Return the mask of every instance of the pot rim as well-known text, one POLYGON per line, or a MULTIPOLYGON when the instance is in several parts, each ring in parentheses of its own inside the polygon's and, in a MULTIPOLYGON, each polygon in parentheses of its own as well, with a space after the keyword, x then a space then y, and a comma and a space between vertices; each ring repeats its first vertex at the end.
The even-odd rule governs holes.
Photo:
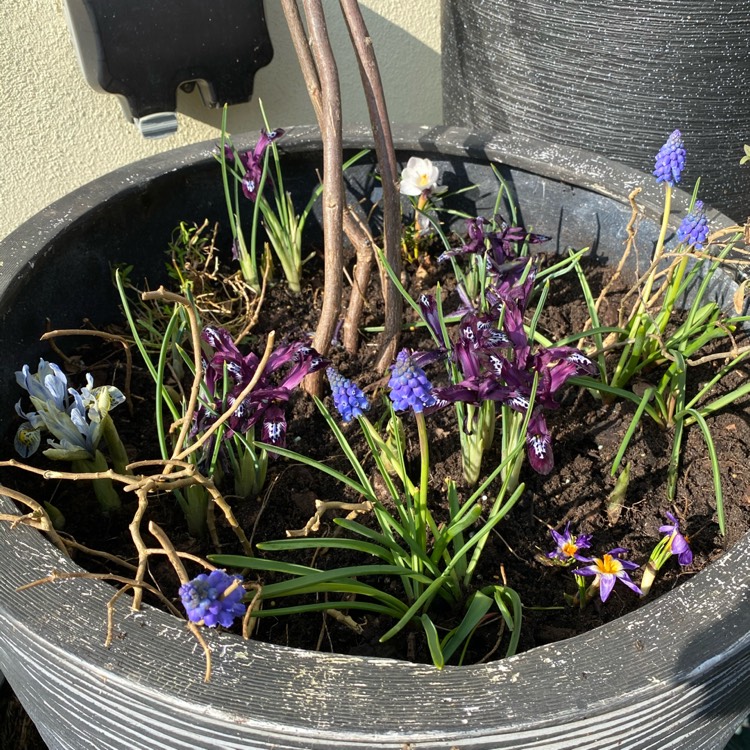
MULTIPOLYGON (((0 523, 0 544, 8 573, 26 571, 26 577, 0 587, 0 624, 14 637, 0 647, 0 668, 12 675, 13 661, 23 662, 21 644, 38 651, 50 675, 58 674, 63 664, 75 674, 79 701, 111 701, 144 732, 166 724, 160 708, 167 705, 177 727, 196 720, 209 732, 251 740, 271 735, 285 747, 400 747, 403 742, 437 742, 445 750, 452 741, 464 748, 520 747, 522 740, 545 739, 544 747, 573 748, 590 739, 594 727, 611 733, 610 746, 634 722, 654 736, 678 711, 720 713, 721 686, 748 676, 750 647, 750 534, 694 578, 640 609, 592 631, 497 662, 444 669, 386 659, 317 653, 263 643, 202 629, 214 653, 212 681, 203 683, 203 654, 182 621, 150 606, 135 614, 121 598, 114 605, 116 638, 104 649, 106 608, 113 588, 99 581, 71 579, 18 592, 15 587, 53 570, 82 571, 35 531, 0 523), (136 696, 148 707, 128 712, 136 696), (554 690, 539 691, 551 674, 554 690), (728 664, 741 657, 742 668, 728 664)), ((579 150, 510 136, 476 134, 463 128, 396 129, 396 150, 479 156, 585 188, 621 200, 644 175, 620 164, 579 150)), ((9 290, 15 272, 32 264, 37 253, 95 206, 152 181, 165 170, 186 169, 213 157, 214 142, 205 142, 152 157, 117 170, 82 187, 35 215, 0 243, 0 299, 9 290)), ((290 128, 283 142, 285 151, 313 151, 321 142, 316 128, 290 128)), ((356 149, 371 143, 368 128, 348 129, 345 146, 356 149)), ((638 200, 657 211, 659 192, 646 187, 638 200)), ((723 215, 713 214, 715 225, 735 223, 723 215)), ((1 497, 0 512, 12 512, 13 504, 1 497)), ((734 706, 731 717, 747 713, 749 705, 734 706)), ((235 145, 251 146, 254 138, 241 137, 235 145)), ((677 205, 690 199, 680 190, 677 205)))

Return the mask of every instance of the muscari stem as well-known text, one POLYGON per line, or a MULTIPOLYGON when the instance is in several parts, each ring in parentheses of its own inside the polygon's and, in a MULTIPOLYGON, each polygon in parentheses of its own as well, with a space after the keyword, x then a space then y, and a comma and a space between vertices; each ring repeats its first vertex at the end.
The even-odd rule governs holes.
POLYGON ((421 462, 420 483, 417 508, 419 541, 420 548, 426 550, 426 531, 428 523, 427 497, 428 493, 429 473, 429 448, 426 424, 423 413, 417 412, 415 415, 419 439, 421 462))
POLYGON ((658 324, 659 329, 662 334, 665 332, 667 326, 676 301, 680 286, 684 277, 688 259, 686 252, 686 250, 679 262, 676 275, 670 279, 666 298, 662 312, 659 317, 658 324))

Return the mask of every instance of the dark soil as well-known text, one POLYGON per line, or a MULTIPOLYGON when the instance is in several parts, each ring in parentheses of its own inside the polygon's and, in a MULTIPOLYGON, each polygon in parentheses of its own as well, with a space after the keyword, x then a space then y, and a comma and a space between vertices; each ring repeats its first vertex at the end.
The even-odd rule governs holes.
MULTIPOLYGON (((658 530, 668 509, 678 516, 694 552, 694 564, 681 570, 674 557, 658 574, 650 599, 682 583, 736 543, 747 530, 750 517, 750 424, 747 399, 709 420, 720 463, 725 502, 726 536, 719 535, 711 469, 702 435, 695 425, 687 429, 675 502, 671 508, 666 505, 666 472, 672 435, 643 418, 624 460, 632 465, 624 506, 617 523, 609 523, 604 506, 615 485, 609 469, 635 408, 629 403, 604 404, 579 388, 567 386, 558 395, 562 408, 546 414, 554 439, 555 469, 547 476, 539 476, 525 464, 521 476, 527 487, 522 499, 491 536, 477 579, 480 585, 505 582, 519 593, 525 609, 521 650, 568 637, 610 621, 645 604, 629 590, 618 585, 604 605, 596 598, 584 610, 566 605, 564 595, 576 592, 569 570, 544 565, 540 558, 553 548, 548 528, 561 530, 568 521, 576 532, 594 535, 592 554, 600 555, 614 547, 627 547, 630 559, 644 565, 660 536, 658 530)), ((315 499, 359 501, 328 478, 284 458, 272 461, 263 498, 233 504, 236 515, 254 543, 284 537, 287 529, 302 529, 315 510, 315 499)), ((326 615, 260 619, 253 638, 303 648, 431 661, 418 630, 381 645, 379 638, 393 623, 382 618, 352 614, 362 626, 361 635, 326 615)), ((3 482, 42 500, 52 500, 67 518, 66 532, 84 544, 134 560, 134 550, 127 531, 128 512, 120 519, 105 520, 78 484, 50 483, 39 486, 25 474, 4 472, 3 482)), ((248 345, 260 352, 267 331, 293 339, 314 330, 321 301, 318 290, 319 268, 301 295, 293 296, 279 283, 268 297, 248 345)), ((455 412, 449 409, 429 416, 432 473, 430 503, 436 518, 443 516, 445 478, 454 478, 464 498, 469 492, 461 477, 455 412)), ((299 391, 288 409, 288 446, 346 472, 349 467, 310 398, 299 391)), ((154 387, 144 369, 136 364, 133 389, 134 419, 123 406, 113 415, 133 461, 156 457, 148 398, 154 387)), ((556 283, 540 320, 540 330, 554 341, 582 328, 587 318, 577 281, 571 274, 556 283)), ((337 347, 330 356, 336 367, 366 387, 374 404, 372 422, 380 416, 379 397, 385 381, 372 370, 377 337, 366 332, 356 359, 337 347)), ((203 555, 216 551, 188 536, 179 508, 170 497, 153 500, 150 515, 167 529, 176 548, 203 555)), ((75 353, 100 380, 123 386, 117 350, 103 359, 99 341, 95 347, 85 347, 75 353)), ((466 662, 504 655, 505 641, 498 646, 501 622, 492 617, 473 639, 466 662)), ((406 277, 413 291, 429 290, 439 278, 434 262, 410 269, 406 277)), ((151 570, 163 592, 176 592, 177 580, 167 564, 155 562, 151 570)), ((322 568, 364 560, 331 551, 315 556, 315 565, 322 568)), ((418 473, 418 445, 412 420, 405 416, 409 454, 418 473)), ((586 271, 595 294, 607 280, 610 270, 592 266, 586 271)), ((718 365, 714 362, 690 369, 691 383, 705 383, 718 365)), ((224 552, 239 552, 235 539, 216 514, 224 552)), ((356 422, 343 428, 359 456, 366 455, 356 422)), ((429 348, 429 339, 413 331, 404 334, 403 345, 429 348)), ((726 378, 719 388, 729 390, 748 377, 742 366, 726 378)), ((500 455, 496 445, 484 457, 485 472, 498 464, 500 455)), ((341 533, 328 515, 318 533, 323 536, 341 533)), ((376 304, 366 312, 365 327, 380 321, 376 304)), ((293 561, 314 564, 312 551, 292 554, 293 561)), ((444 613, 438 627, 450 628, 457 622, 451 612, 444 613)), ((443 307, 447 312, 457 307, 456 295, 449 293, 443 307)), ((94 572, 102 569, 101 560, 79 560, 94 572)), ((616 289, 607 313, 611 317, 616 309, 616 289)), ((442 371, 439 365, 427 372, 439 380, 442 371)), ((269 574, 262 575, 261 584, 274 580, 269 574)))

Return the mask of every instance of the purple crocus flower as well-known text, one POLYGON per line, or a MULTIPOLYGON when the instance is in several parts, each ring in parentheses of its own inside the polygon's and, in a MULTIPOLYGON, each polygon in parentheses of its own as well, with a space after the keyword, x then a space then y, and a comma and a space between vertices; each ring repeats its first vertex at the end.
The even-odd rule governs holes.
POLYGON ((674 130, 659 151, 655 160, 655 168, 653 173, 656 178, 657 183, 664 182, 671 187, 680 182, 682 172, 685 166, 686 156, 686 152, 680 130, 674 130))
POLYGON ((344 422, 347 423, 364 414, 369 408, 369 403, 363 391, 354 383, 342 375, 332 367, 328 367, 326 373, 331 386, 334 403, 344 422))
POLYGON ((682 243, 694 246, 697 251, 702 250, 708 238, 709 232, 708 221, 702 201, 696 201, 692 210, 682 221, 677 232, 677 240, 682 243))
POLYGON ((639 567, 636 563, 621 559, 621 555, 627 553, 626 549, 617 547, 611 550, 600 558, 595 557, 590 559, 591 565, 571 571, 574 575, 589 576, 594 576, 595 580, 591 585, 599 588, 601 601, 605 603, 616 583, 619 580, 637 594, 642 595, 640 588, 631 580, 628 571, 639 567))
POLYGON ((432 385, 418 362, 417 358, 407 349, 403 349, 397 356, 396 361, 391 367, 391 376, 389 382, 390 391, 389 396, 394 405, 396 412, 411 409, 416 413, 423 412, 426 408, 435 407, 438 403, 432 392, 432 385))
POLYGON ((670 538, 669 545, 672 554, 677 555, 678 563, 682 566, 686 566, 691 564, 693 560, 693 554, 686 538, 679 530, 679 521, 672 513, 666 512, 666 516, 671 523, 660 527, 659 530, 660 533, 668 534, 670 538))
POLYGON ((241 576, 231 576, 222 570, 215 570, 208 574, 202 574, 180 587, 179 594, 188 617, 191 622, 200 623, 212 628, 217 626, 230 627, 236 618, 244 616, 247 607, 241 601, 245 591, 241 584, 242 580, 241 576), (224 593, 236 582, 240 582, 228 594, 224 593))
MULTIPOLYGON (((279 345, 271 354, 256 385, 242 403, 236 404, 234 412, 229 419, 225 437, 230 437, 235 431, 243 435, 259 422, 262 426, 262 438, 265 442, 281 446, 285 445, 286 423, 284 408, 294 390, 306 376, 327 366, 328 361, 303 342, 298 341, 279 345)), ((217 401, 211 414, 206 408, 200 408, 196 414, 195 432, 203 430, 214 420, 214 414, 223 412, 228 406, 233 406, 241 393, 255 376, 261 359, 252 352, 242 355, 227 331, 221 328, 205 327, 202 333, 202 339, 216 351, 204 368, 206 389, 217 401), (232 381, 232 386, 223 404, 216 386, 222 381, 225 368, 232 381)))
POLYGON ((552 537, 556 545, 556 549, 546 554, 548 558, 557 560, 564 563, 570 563, 574 559, 584 562, 589 562, 590 558, 583 557, 578 550, 590 548, 591 536, 586 534, 574 535, 570 530, 570 522, 567 522, 562 534, 553 529, 549 530, 552 537))
POLYGON ((260 130, 260 137, 253 150, 241 155, 240 159, 245 169, 241 182, 243 192, 247 198, 253 201, 257 199, 258 192, 263 170, 263 160, 266 149, 273 141, 283 136, 285 131, 278 128, 269 132, 264 129, 260 130))

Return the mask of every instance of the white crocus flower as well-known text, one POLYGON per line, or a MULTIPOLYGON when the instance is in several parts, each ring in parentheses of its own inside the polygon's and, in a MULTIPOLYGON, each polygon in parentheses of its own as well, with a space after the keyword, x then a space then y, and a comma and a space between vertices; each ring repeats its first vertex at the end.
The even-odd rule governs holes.
POLYGON ((400 191, 404 195, 417 197, 425 193, 429 194, 436 190, 439 173, 438 169, 430 160, 417 157, 411 157, 407 163, 401 174, 400 191))

